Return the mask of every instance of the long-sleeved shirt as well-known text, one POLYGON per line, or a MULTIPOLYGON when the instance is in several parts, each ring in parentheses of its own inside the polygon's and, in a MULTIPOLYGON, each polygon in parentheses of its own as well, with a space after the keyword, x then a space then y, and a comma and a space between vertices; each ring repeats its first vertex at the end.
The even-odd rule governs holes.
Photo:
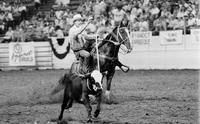
POLYGON ((71 46, 71 49, 76 52, 77 51, 81 50, 82 49, 83 49, 85 43, 85 39, 89 39, 93 37, 94 36, 87 35, 85 31, 84 33, 84 29, 87 27, 88 23, 87 23, 85 24, 84 24, 79 27, 78 28, 75 24, 74 26, 70 28, 69 33, 69 38, 71 46))

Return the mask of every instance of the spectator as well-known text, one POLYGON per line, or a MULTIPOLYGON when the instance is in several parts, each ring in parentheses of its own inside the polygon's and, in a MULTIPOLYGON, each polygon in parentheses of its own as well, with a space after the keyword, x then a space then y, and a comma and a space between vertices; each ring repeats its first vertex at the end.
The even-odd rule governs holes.
POLYGON ((18 42, 24 42, 23 33, 24 35, 23 29, 18 26, 16 26, 16 28, 13 33, 13 40, 11 41, 18 42))
POLYGON ((181 17, 177 19, 177 23, 178 24, 174 25, 174 30, 184 30, 185 26, 185 23, 183 17, 181 17))
POLYGON ((63 11, 61 10, 57 10, 55 13, 55 15, 57 19, 61 19, 63 14, 63 11))
POLYGON ((195 20, 194 15, 191 14, 189 17, 187 25, 188 28, 195 28, 196 24, 196 18, 195 20))
POLYGON ((7 32, 6 33, 4 37, 4 41, 3 39, 2 43, 8 43, 12 41, 13 37, 13 32, 12 27, 9 27, 7 32))
POLYGON ((55 25, 53 21, 51 22, 49 22, 49 28, 48 33, 49 35, 47 36, 53 36, 54 34, 55 27, 54 29, 55 25))
POLYGON ((38 10, 41 3, 40 0, 34 0, 36 10, 38 10))
POLYGON ((178 18, 173 16, 170 20, 169 18, 168 25, 167 29, 169 30, 173 30, 177 27, 175 26, 178 25, 179 21, 178 23, 178 18))
POLYGON ((154 30, 153 31, 157 34, 160 30, 161 32, 162 23, 160 18, 158 18, 153 22, 154 30))
POLYGON ((178 18, 182 18, 188 14, 185 12, 185 8, 182 6, 178 12, 177 15, 178 18))
POLYGON ((161 15, 162 17, 166 17, 171 18, 172 16, 171 11, 170 13, 170 8, 168 8, 164 7, 163 9, 162 7, 161 15))
POLYGON ((124 17, 126 13, 125 12, 122 8, 124 6, 120 3, 118 3, 115 10, 114 8, 112 11, 114 23, 114 26, 118 26, 124 17))
POLYGON ((140 24, 138 23, 140 23, 138 19, 137 18, 132 22, 131 23, 131 29, 130 27, 131 31, 139 31, 140 27, 139 26, 140 24))
POLYGON ((154 17, 158 17, 158 15, 160 11, 156 4, 154 5, 153 6, 150 11, 151 15, 156 16, 154 17))
POLYGON ((139 31, 148 31, 149 29, 149 25, 147 19, 143 17, 140 17, 140 18, 139 22, 140 20, 139 25, 139 31))
POLYGON ((19 11, 21 14, 21 20, 26 20, 26 15, 27 9, 25 5, 21 4, 19 7, 19 11))
POLYGON ((64 34, 60 27, 61 26, 56 26, 55 29, 55 36, 60 38, 64 37, 64 34))

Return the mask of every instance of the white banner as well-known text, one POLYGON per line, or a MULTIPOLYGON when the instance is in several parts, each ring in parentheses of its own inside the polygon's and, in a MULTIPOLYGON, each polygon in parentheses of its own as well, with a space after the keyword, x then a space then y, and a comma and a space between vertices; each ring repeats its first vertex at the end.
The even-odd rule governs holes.
POLYGON ((161 45, 167 45, 178 44, 182 44, 182 38, 183 34, 182 36, 182 30, 175 30, 173 31, 160 31, 160 39, 161 45))
POLYGON ((9 65, 12 66, 34 66, 35 64, 35 59, 34 46, 33 42, 28 42, 30 43, 9 43, 9 65))
POLYGON ((131 32, 131 40, 133 45, 136 44, 141 45, 145 44, 149 44, 151 42, 152 32, 148 31, 144 32, 131 32))
POLYGON ((191 29, 191 35, 194 41, 195 40, 196 42, 200 42, 200 29, 191 29))

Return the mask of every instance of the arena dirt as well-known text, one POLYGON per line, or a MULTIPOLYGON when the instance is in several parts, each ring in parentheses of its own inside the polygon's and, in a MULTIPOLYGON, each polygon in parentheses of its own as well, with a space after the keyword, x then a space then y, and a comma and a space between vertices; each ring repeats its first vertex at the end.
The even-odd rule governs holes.
MULTIPOLYGON (((198 70, 170 70, 166 71, 156 70, 140 70, 136 71, 132 71, 125 73, 117 70, 112 83, 112 104, 102 104, 102 110, 99 118, 95 120, 94 124, 198 124, 198 94, 199 72, 198 70)), ((47 70, 43 71, 14 71, 0 72, 0 124, 55 124, 54 122, 50 122, 50 120, 57 118, 59 114, 62 100, 62 92, 54 96, 53 99, 49 99, 48 95, 55 86, 59 78, 67 71, 65 70, 47 70)), ((84 105, 74 103, 70 111, 65 110, 63 124, 85 124, 87 115, 84 105)), ((93 110, 95 109, 95 105, 93 105, 93 110)))

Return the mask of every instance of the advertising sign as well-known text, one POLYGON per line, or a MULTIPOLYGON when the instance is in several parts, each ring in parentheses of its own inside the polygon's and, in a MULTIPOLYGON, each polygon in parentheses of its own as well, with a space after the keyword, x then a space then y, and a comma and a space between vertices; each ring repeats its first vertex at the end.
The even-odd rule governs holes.
POLYGON ((182 38, 183 34, 182 36, 182 30, 177 30, 173 31, 161 31, 160 34, 160 39, 161 45, 169 45, 178 44, 182 44, 182 38))
POLYGON ((35 64, 35 58, 34 47, 33 42, 29 42, 31 43, 10 43, 9 46, 9 65, 12 66, 34 66, 35 64))

